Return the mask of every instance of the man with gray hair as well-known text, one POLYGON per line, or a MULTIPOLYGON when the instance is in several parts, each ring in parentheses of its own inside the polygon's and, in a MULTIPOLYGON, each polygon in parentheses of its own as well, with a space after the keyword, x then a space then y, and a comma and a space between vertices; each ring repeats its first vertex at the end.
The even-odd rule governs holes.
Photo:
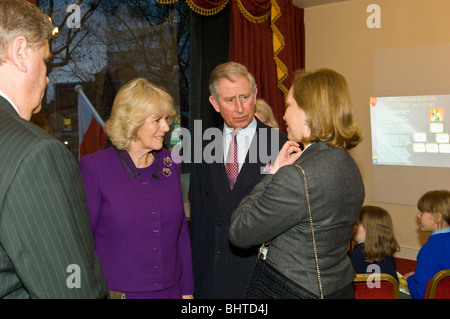
MULTIPOLYGON (((244 65, 232 61, 219 65, 212 71, 209 81, 210 96, 209 100, 216 112, 220 113, 225 123, 221 129, 223 138, 216 144, 221 146, 216 151, 223 156, 211 163, 204 159, 202 163, 192 163, 191 168, 190 195, 191 201, 190 220, 194 275, 194 294, 198 299, 245 299, 245 291, 255 264, 258 248, 242 249, 230 243, 228 236, 228 231, 232 214, 242 200, 260 180, 270 164, 271 158, 273 164, 280 149, 286 141, 286 136, 278 130, 261 123, 254 115, 256 98, 258 90, 254 77, 244 65)), ((208 146, 204 140, 203 149, 208 146)))
POLYGON ((95 251, 88 215, 83 183, 75 159, 65 146, 45 131, 29 121, 33 113, 40 112, 42 99, 49 80, 45 63, 51 56, 49 45, 53 29, 50 19, 34 5, 24 0, 0 0, 0 298, 106 298, 108 293, 101 266, 95 251))

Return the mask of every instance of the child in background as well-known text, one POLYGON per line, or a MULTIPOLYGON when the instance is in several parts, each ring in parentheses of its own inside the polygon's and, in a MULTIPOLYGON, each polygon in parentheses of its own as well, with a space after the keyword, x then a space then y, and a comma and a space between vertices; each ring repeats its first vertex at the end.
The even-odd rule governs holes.
POLYGON ((424 298, 426 287, 429 280, 438 272, 445 269, 450 269, 450 191, 444 190, 436 190, 425 193, 419 200, 417 206, 419 212, 417 216, 421 231, 432 232, 427 241, 420 250, 417 257, 417 265, 414 273, 405 274, 403 277, 407 280, 408 288, 412 298, 416 299, 420 299, 424 298))
POLYGON ((386 273, 392 275, 398 282, 395 260, 393 254, 399 250, 399 246, 394 236, 392 222, 392 220, 388 212, 382 208, 377 206, 362 206, 359 218, 354 228, 352 239, 356 244, 352 251, 349 252, 349 256, 353 265, 354 269, 357 274, 371 273, 379 269, 379 273, 386 273), (369 267, 374 264, 378 267, 369 267))

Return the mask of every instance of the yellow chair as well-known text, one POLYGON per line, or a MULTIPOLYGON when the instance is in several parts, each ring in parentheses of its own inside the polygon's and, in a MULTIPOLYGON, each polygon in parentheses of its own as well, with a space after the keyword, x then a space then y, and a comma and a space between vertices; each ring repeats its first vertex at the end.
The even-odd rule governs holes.
POLYGON ((354 279, 353 284, 355 292, 355 299, 399 299, 399 283, 392 275, 384 273, 378 274, 371 273, 369 274, 357 274, 357 277, 354 279), (379 280, 379 288, 375 287, 370 287, 372 286, 368 284, 375 284, 374 279, 378 282, 379 280))
POLYGON ((433 278, 428 281, 426 290, 424 298, 427 299, 450 299, 450 269, 446 269, 439 272, 433 276, 433 278))

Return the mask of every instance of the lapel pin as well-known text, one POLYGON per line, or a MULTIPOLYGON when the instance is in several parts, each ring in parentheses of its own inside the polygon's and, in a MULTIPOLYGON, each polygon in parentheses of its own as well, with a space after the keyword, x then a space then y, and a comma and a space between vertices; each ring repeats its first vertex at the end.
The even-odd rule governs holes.
POLYGON ((272 168, 272 166, 270 162, 266 163, 266 164, 264 168, 264 172, 269 172, 272 168))
POLYGON ((171 170, 167 168, 163 168, 163 175, 167 177, 168 177, 172 174, 171 170))
POLYGON ((163 161, 165 165, 170 167, 172 165, 172 161, 170 157, 165 157, 163 161))

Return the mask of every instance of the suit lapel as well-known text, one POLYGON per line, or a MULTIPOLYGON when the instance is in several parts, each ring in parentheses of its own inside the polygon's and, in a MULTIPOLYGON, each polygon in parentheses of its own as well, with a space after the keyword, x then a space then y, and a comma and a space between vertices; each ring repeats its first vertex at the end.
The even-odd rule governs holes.
POLYGON ((232 192, 229 186, 228 180, 226 172, 224 163, 218 163, 214 162, 211 164, 209 164, 211 169, 211 179, 217 181, 217 187, 219 187, 219 191, 224 194, 226 193, 230 193, 232 192))
POLYGON ((258 158, 256 163, 254 163, 254 155, 252 155, 252 164, 250 161, 251 154, 250 153, 257 149, 258 141, 258 127, 257 127, 249 148, 249 149, 246 155, 245 161, 243 164, 238 176, 234 190, 236 189, 238 191, 239 186, 243 184, 245 186, 247 179, 246 177, 255 175, 255 169, 260 166, 259 162, 259 158, 258 158))
MULTIPOLYGON (((211 176, 211 180, 216 181, 215 186, 218 187, 218 191, 222 194, 227 194, 232 192, 229 186, 228 179, 226 172, 223 158, 218 162, 214 161, 210 164, 206 164, 209 169, 211 176)), ((222 154, 224 154, 223 145, 222 139, 219 144, 222 149, 222 154)), ((218 128, 222 133, 224 129, 224 125, 218 128)), ((207 143, 206 141, 203 141, 203 151, 207 143)))

